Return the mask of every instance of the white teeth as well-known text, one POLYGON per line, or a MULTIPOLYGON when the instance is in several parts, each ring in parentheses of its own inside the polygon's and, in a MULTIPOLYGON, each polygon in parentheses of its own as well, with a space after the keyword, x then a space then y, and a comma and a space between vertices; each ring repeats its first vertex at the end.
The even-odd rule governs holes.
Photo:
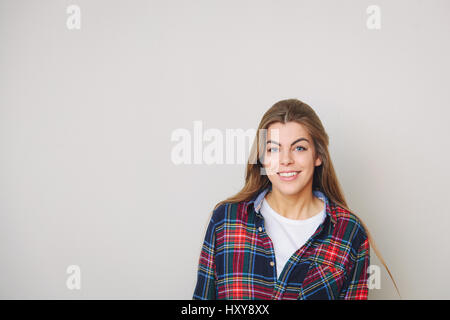
POLYGON ((280 176, 287 177, 293 176, 299 173, 297 172, 292 172, 288 173, 279 173, 280 176))

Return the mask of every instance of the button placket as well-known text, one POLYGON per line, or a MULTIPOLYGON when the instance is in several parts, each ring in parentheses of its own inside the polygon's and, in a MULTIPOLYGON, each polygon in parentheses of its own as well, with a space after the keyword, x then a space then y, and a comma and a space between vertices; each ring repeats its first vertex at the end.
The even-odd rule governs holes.
MULTIPOLYGON (((268 238, 270 245, 269 244, 270 250, 270 258, 273 259, 269 261, 269 265, 273 268, 275 265, 275 255, 274 251, 273 244, 270 238, 265 232, 263 227, 262 227, 264 223, 264 218, 260 213, 256 213, 257 217, 259 218, 258 225, 259 225, 257 229, 261 235, 261 236, 266 237, 268 238)), ((278 279, 276 275, 276 269, 275 271, 275 285, 278 281, 278 279)))

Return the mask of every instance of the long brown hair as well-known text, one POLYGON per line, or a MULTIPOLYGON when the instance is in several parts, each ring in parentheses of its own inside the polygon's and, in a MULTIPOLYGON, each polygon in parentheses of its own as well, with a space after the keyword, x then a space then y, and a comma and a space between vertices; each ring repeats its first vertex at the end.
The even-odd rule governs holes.
POLYGON ((351 212, 357 216, 364 228, 366 232, 371 246, 386 269, 400 297, 401 296, 397 286, 383 258, 377 248, 373 238, 364 222, 354 213, 349 209, 340 185, 337 178, 328 150, 329 138, 319 118, 313 109, 307 104, 297 99, 287 99, 275 103, 263 116, 260 122, 247 164, 244 187, 235 195, 228 198, 216 204, 214 210, 224 203, 237 203, 251 200, 253 196, 270 185, 270 181, 266 175, 261 173, 262 164, 260 160, 262 156, 266 136, 260 132, 266 133, 271 124, 279 122, 284 124, 291 121, 301 124, 308 132, 312 138, 316 152, 315 156, 319 156, 322 160, 322 164, 314 168, 313 183, 313 190, 320 190, 334 203, 351 212))

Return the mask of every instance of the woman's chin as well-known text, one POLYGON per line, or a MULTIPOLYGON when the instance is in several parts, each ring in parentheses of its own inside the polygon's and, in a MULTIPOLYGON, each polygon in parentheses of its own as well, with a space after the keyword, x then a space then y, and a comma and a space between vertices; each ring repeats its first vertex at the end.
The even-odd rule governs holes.
POLYGON ((298 194, 302 189, 302 186, 297 184, 290 184, 282 183, 275 186, 280 192, 282 194, 287 196, 292 195, 298 194))

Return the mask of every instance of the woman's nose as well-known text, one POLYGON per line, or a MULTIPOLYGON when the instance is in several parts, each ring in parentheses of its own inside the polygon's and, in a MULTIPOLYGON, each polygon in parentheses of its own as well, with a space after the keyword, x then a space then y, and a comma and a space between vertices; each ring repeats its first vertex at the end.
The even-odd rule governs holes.
POLYGON ((292 157, 290 152, 289 151, 285 151, 280 153, 280 164, 285 165, 290 164, 292 161, 292 157))

